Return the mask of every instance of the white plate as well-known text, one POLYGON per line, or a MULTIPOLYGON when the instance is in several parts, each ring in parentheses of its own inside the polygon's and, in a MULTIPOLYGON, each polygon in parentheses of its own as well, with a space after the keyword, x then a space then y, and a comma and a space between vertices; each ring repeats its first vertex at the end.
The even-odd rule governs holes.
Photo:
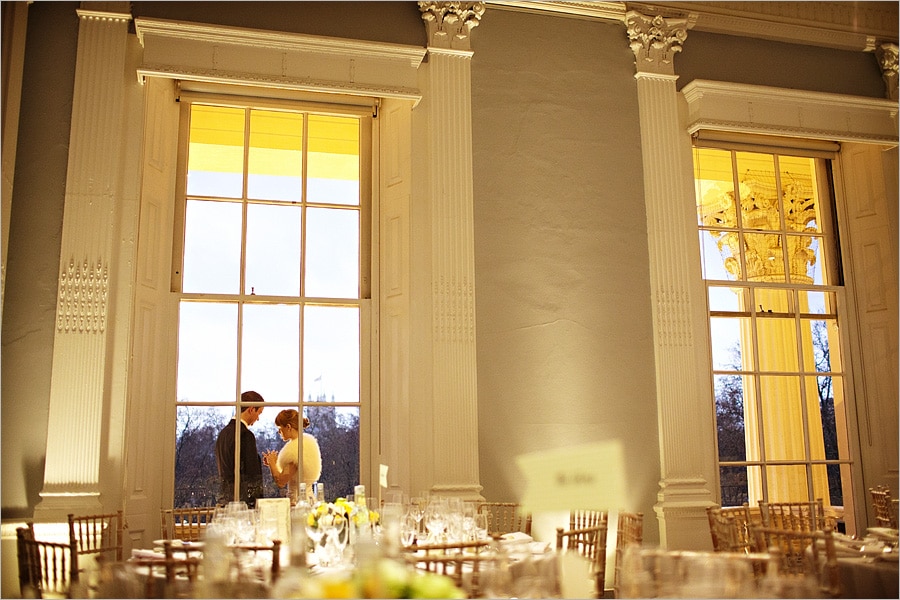
POLYGON ((880 527, 874 527, 866 529, 872 536, 885 541, 892 542, 898 542, 898 530, 896 529, 880 527))

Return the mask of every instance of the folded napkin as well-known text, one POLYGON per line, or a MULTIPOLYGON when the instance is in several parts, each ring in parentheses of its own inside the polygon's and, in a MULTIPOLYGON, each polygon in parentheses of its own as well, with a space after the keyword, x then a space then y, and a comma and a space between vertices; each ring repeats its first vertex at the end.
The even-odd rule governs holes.
POLYGON ((141 549, 132 549, 132 558, 144 558, 161 559, 165 559, 165 555, 164 553, 151 550, 141 549))
POLYGON ((522 532, 512 532, 504 534, 500 537, 500 542, 504 543, 533 542, 533 537, 529 535, 522 532))
POLYGON ((551 545, 547 542, 534 541, 529 544, 532 554, 543 554, 549 552, 551 549, 551 545))

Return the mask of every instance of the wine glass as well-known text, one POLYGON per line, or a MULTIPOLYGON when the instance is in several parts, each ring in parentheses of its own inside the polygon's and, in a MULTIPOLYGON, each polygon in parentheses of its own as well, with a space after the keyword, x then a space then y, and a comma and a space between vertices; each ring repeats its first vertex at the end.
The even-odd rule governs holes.
POLYGON ((418 520, 412 515, 408 513, 401 519, 400 536, 401 543, 404 548, 410 548, 415 541, 419 526, 418 520))
POLYGON ((488 539, 488 515, 485 513, 476 513, 473 518, 474 526, 474 533, 477 541, 488 539))
POLYGON ((420 530, 420 524, 424 516, 425 505, 424 498, 420 496, 410 498, 408 512, 414 519, 417 527, 417 531, 420 530))
POLYGON ((446 505, 439 499, 433 499, 428 505, 425 510, 424 518, 426 527, 429 533, 429 541, 432 543, 438 543, 443 535, 446 524, 446 505))

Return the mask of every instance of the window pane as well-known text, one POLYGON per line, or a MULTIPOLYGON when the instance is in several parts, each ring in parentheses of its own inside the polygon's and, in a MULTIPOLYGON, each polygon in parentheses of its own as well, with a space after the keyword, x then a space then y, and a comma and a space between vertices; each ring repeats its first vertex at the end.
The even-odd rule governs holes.
POLYGON ((795 320, 791 318, 777 318, 765 316, 761 316, 756 320, 758 333, 759 355, 759 370, 764 371, 786 371, 797 372, 799 368, 795 320))
POLYGON ((237 368, 237 305, 233 303, 213 303, 181 301, 179 310, 177 397, 179 401, 202 402, 222 402, 234 401, 236 395, 235 388, 237 368))
POLYGON ((774 155, 745 152, 736 152, 737 170, 739 176, 741 211, 741 223, 743 228, 761 230, 781 230, 780 209, 776 187, 774 159, 774 155))
POLYGON ((762 414, 764 445, 767 460, 802 460, 806 459, 803 411, 800 392, 799 378, 790 376, 765 376, 759 378, 761 391, 760 408, 762 414))
POLYGON ((812 314, 836 314, 836 301, 834 292, 827 292, 807 290, 800 290, 798 293, 799 304, 801 313, 812 314))
POLYGON ((298 297, 300 293, 301 225, 302 209, 298 206, 285 206, 249 204, 247 208, 247 225, 245 293, 260 295, 282 295, 298 297))
POLYGON ((235 409, 228 407, 177 406, 176 411, 175 472, 174 508, 215 505, 220 483, 215 455, 215 444, 219 432, 232 417, 235 409))
MULTIPOLYGON (((818 409, 821 421, 822 437, 821 442, 817 442, 817 447, 812 449, 812 457, 820 459, 837 460, 841 458, 850 458, 845 454, 841 456, 837 431, 837 418, 834 386, 842 386, 842 377, 822 376, 820 377, 806 377, 805 382, 810 394, 818 409)), ((838 408, 843 408, 841 403, 838 408)))
POLYGON ((783 199, 785 211, 785 226, 788 231, 809 232, 821 231, 821 225, 817 217, 817 196, 814 175, 814 159, 803 157, 779 156, 778 158, 783 199))
POLYGON ((766 467, 768 494, 768 502, 810 501, 806 467, 802 465, 777 465, 766 467))
POLYGON ((807 284, 814 283, 822 286, 822 265, 820 253, 821 243, 821 236, 793 235, 788 234, 786 239, 790 269, 790 283, 807 284))
POLYGON ((241 389, 258 391, 267 401, 286 402, 295 402, 299 400, 299 305, 262 305, 248 304, 244 306, 243 321, 241 389))
POLYGON ((701 230, 700 234, 703 274, 704 279, 711 280, 738 280, 742 278, 739 256, 734 243, 739 238, 737 233, 701 230))
POLYGON ((743 384, 743 377, 736 375, 719 375, 714 378, 716 405, 717 438, 719 459, 723 461, 741 461, 746 460, 745 434, 745 414, 743 384))
POLYGON ((748 302, 746 298, 748 293, 747 288, 713 286, 709 286, 708 290, 709 302, 709 310, 721 312, 742 312, 747 311, 748 302))
POLYGON ((783 289, 757 287, 753 289, 752 299, 755 309, 760 313, 794 313, 791 292, 783 289))
POLYGON ((749 502, 748 485, 748 471, 758 471, 758 467, 730 466, 721 466, 720 472, 721 506, 725 507, 734 506, 740 506, 745 502, 749 502))
POLYGON ((303 381, 305 400, 309 402, 360 402, 359 384, 359 309, 355 307, 341 307, 306 305, 304 309, 303 381))
MULTIPOLYGON (((837 339, 837 329, 836 320, 832 319, 826 320, 813 320, 803 319, 800 324, 803 329, 801 336, 803 346, 804 368, 805 372, 832 372, 831 348, 830 339, 837 339)), ((839 353, 839 345, 835 345, 834 351, 839 353)))
POLYGON ((752 354, 748 348, 744 348, 743 341, 750 343, 749 336, 743 336, 741 331, 749 331, 749 318, 734 318, 710 317, 713 370, 752 370, 752 354))
POLYGON ((299 113, 253 110, 250 116, 250 133, 248 163, 248 198, 290 201, 300 201, 302 197, 302 149, 303 115, 299 113))
POLYGON ((785 282, 784 266, 782 250, 782 236, 777 234, 766 234, 746 233, 741 235, 744 241, 743 245, 748 279, 754 281, 779 282, 785 282))
POLYGON ((310 426, 306 431, 315 437, 319 444, 323 466, 320 481, 325 484, 326 497, 329 501, 339 497, 347 497, 354 492, 354 486, 360 482, 359 470, 360 458, 359 435, 359 407, 309 406, 306 413, 310 420, 310 426))
POLYGON ((310 208, 307 212, 307 235, 306 239, 307 257, 305 279, 306 283, 305 295, 309 297, 358 298, 359 294, 359 213, 355 210, 310 208))
POLYGON ((194 104, 191 108, 191 123, 187 181, 187 194, 231 198, 242 198, 244 142, 244 110, 194 104))
POLYGON ((184 293, 237 293, 239 289, 240 273, 242 208, 238 203, 201 201, 191 200, 186 204, 184 258, 182 289, 184 293))
POLYGON ((713 227, 737 227, 731 156, 731 151, 703 148, 694 148, 694 159, 695 183, 698 213, 698 225, 713 227))
POLYGON ((309 115, 309 140, 307 198, 309 202, 340 204, 358 206, 360 193, 359 172, 360 167, 359 150, 359 120, 355 118, 317 115, 309 115))

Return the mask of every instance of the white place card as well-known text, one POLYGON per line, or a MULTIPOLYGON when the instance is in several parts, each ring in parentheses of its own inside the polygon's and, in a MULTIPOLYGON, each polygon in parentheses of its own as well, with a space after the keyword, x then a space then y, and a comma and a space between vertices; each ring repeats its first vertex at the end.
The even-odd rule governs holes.
POLYGON ((625 506, 624 464, 622 447, 619 441, 601 442, 529 453, 518 456, 516 461, 526 479, 526 488, 521 500, 522 510, 526 512, 553 511, 580 509, 615 509, 625 506))

